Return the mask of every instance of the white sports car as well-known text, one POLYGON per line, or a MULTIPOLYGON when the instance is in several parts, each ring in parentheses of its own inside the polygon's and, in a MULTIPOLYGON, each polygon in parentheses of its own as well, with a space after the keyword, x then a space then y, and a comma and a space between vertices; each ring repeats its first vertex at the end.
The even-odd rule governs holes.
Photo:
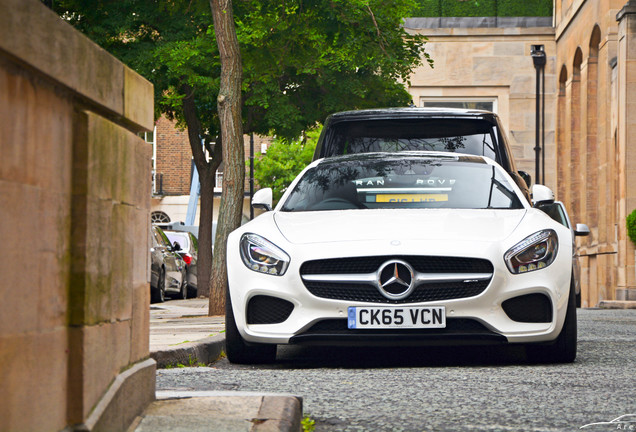
MULTIPOLYGON (((366 345, 437 345, 524 344, 530 360, 546 362, 572 362, 576 355, 576 310, 572 283, 572 232, 530 205, 509 175, 495 161, 479 156, 431 152, 361 154, 316 160, 295 179, 274 210, 269 211, 231 233, 228 242, 228 290, 226 317, 226 352, 231 363, 262 363, 275 361, 277 344, 366 345)), ((252 204, 271 208, 271 190, 264 189, 256 193, 252 204)), ((533 186, 533 202, 555 200, 547 187, 533 186)))

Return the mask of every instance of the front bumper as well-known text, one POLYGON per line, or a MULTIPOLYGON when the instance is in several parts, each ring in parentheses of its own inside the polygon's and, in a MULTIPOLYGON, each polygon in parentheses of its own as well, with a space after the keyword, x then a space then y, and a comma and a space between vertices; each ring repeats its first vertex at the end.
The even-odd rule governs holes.
MULTIPOLYGON (((284 276, 274 276, 256 273, 243 266, 237 248, 228 248, 228 279, 232 304, 237 326, 245 342, 281 344, 344 345, 470 345, 514 343, 546 342, 556 339, 563 325, 570 286, 571 262, 567 260, 567 254, 560 254, 552 265, 542 270, 520 275, 510 274, 501 258, 502 254, 498 247, 491 244, 474 243, 462 245, 463 256, 489 259, 494 267, 493 277, 486 289, 479 295, 464 298, 407 304, 411 306, 444 306, 446 310, 447 328, 426 330, 348 330, 347 325, 348 306, 396 306, 395 302, 383 304, 320 298, 310 293, 301 279, 300 266, 307 260, 333 257, 334 245, 314 245, 311 256, 292 260, 284 276), (541 294, 547 297, 551 308, 551 320, 547 322, 521 322, 512 320, 501 305, 507 300, 530 294, 541 294), (292 311, 283 322, 272 324, 248 324, 246 314, 248 302, 256 296, 266 296, 282 299, 293 305, 292 311)), ((420 243, 403 242, 398 255, 433 255, 420 243)), ((365 255, 386 255, 387 248, 363 243, 357 249, 365 251, 365 255)), ((434 255, 449 257, 458 245, 437 246, 434 255)), ((300 253, 289 251, 291 257, 299 257, 300 253)))

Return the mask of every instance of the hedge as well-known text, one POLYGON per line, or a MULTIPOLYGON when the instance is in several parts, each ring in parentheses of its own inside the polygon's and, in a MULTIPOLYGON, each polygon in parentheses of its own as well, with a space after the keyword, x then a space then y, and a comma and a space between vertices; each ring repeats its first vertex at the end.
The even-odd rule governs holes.
POLYGON ((416 0, 417 5, 412 14, 413 17, 488 17, 497 16, 504 17, 527 16, 552 16, 552 0, 526 0, 522 1, 518 0, 416 0))
POLYGON ((628 215, 626 219, 627 231, 629 237, 636 246, 636 210, 633 211, 628 215))

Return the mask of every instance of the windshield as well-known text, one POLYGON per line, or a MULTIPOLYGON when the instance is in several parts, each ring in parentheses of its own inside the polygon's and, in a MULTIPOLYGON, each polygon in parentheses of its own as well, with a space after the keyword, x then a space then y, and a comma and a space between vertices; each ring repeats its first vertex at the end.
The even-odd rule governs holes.
POLYGON ((387 208, 407 208, 520 209, 524 207, 500 168, 487 164, 482 158, 466 157, 390 157, 386 155, 326 160, 306 172, 282 207, 282 211, 308 211, 387 208))
POLYGON ((386 120, 346 121, 334 124, 330 136, 326 138, 329 142, 327 156, 375 152, 418 151, 433 151, 454 152, 486 156, 501 163, 496 152, 496 131, 491 123, 483 120, 469 119, 396 119, 386 120))

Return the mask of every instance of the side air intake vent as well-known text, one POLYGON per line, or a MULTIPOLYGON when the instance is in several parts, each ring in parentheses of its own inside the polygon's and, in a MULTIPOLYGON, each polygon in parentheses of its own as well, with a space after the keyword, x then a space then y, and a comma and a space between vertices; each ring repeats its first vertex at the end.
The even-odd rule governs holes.
POLYGON ((550 299, 546 295, 537 293, 525 295, 509 299, 503 302, 502 307, 509 318, 517 322, 540 323, 547 323, 552 321, 552 305, 550 299))
POLYGON ((290 315, 294 309, 294 305, 289 301, 274 297, 262 295, 258 295, 250 298, 247 308, 247 324, 275 324, 284 322, 290 315))

